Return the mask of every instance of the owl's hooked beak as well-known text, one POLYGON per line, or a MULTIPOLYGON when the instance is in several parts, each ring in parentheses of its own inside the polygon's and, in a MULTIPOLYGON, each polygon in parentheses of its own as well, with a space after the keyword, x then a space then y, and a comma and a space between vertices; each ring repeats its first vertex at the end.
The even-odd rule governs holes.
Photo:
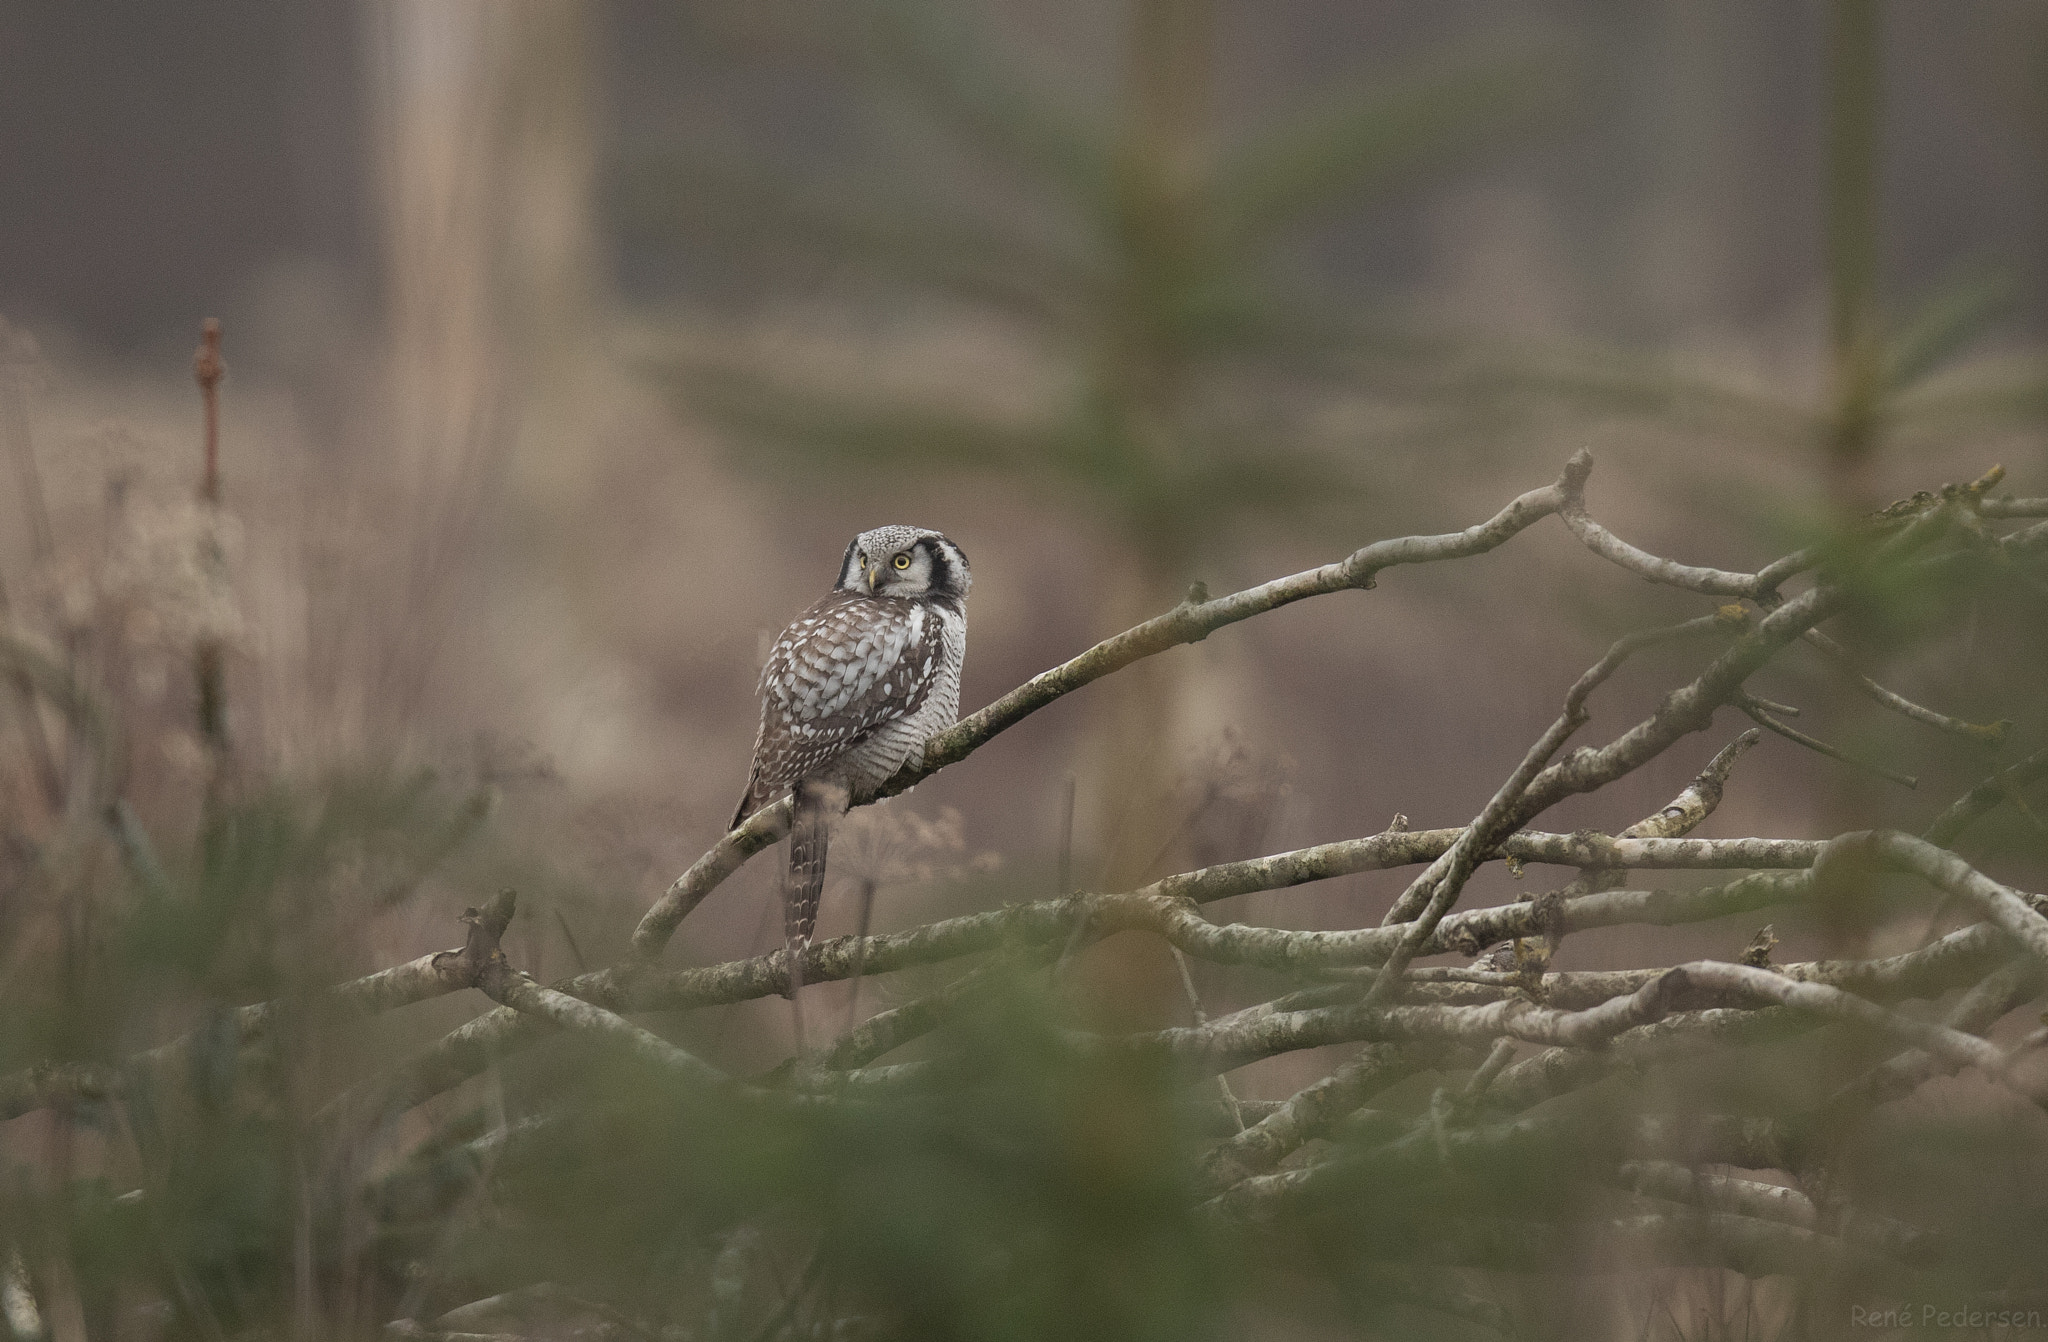
POLYGON ((871 594, 876 591, 883 572, 882 568, 878 563, 869 567, 866 572, 867 585, 871 594))

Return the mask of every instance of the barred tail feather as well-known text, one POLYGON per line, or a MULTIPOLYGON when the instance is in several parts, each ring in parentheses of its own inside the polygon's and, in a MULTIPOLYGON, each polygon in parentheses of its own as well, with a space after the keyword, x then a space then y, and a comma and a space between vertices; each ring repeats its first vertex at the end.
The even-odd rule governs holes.
POLYGON ((786 943, 790 960, 789 995, 793 1001, 802 984, 802 957, 812 938, 823 888, 830 828, 848 807, 848 791, 838 784, 805 782, 795 790, 788 865, 784 887, 784 915, 786 943))
POLYGON ((790 857, 785 892, 784 915, 786 943, 794 954, 809 945, 822 894, 832 813, 827 798, 814 789, 800 788, 796 794, 790 841, 790 857))

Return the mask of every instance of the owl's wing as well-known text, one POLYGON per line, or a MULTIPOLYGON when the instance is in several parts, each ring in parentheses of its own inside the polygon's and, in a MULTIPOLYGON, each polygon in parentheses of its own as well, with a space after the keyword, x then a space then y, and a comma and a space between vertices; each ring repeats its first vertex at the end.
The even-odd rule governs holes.
POLYGON ((773 646, 761 679, 763 716, 749 796, 757 806, 825 768, 883 724, 914 714, 927 699, 941 668, 941 634, 936 619, 915 603, 834 591, 787 628, 773 646))

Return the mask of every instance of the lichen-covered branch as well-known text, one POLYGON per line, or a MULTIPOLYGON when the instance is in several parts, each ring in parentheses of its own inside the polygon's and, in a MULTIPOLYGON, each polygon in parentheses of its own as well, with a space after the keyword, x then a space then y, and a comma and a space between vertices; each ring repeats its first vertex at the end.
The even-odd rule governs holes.
POLYGON ((724 1074, 682 1049, 595 1004, 539 984, 511 966, 499 943, 515 909, 515 894, 507 889, 488 905, 465 911, 464 918, 472 933, 462 951, 447 955, 450 971, 466 975, 470 984, 506 1008, 566 1030, 587 1032, 625 1048, 630 1054, 699 1084, 714 1085, 726 1082, 724 1074))
POLYGON ((1844 835, 1826 845, 1816 864, 1816 875, 1830 862, 1864 856, 1917 875, 1931 885, 1975 906, 1985 918, 2024 946, 2043 963, 2048 965, 2048 920, 2039 909, 2048 908, 2048 901, 2038 895, 2024 894, 1990 879, 1953 853, 1913 836, 1893 831, 1872 831, 1844 835))
POLYGON ((1796 571, 1772 574, 1775 582, 1767 587, 1764 576, 1684 564, 1648 553, 1617 537, 1586 514, 1582 498, 1575 495, 1560 512, 1561 520, 1590 551, 1649 581, 1706 595, 1742 597, 1754 600, 1773 595, 1776 583, 1795 575, 1796 571))
POLYGON ((1460 1041, 1483 1045, 1502 1037, 1568 1048, 1597 1048, 1624 1031, 1659 1021, 1676 1012, 1725 1002, 1769 1003, 1892 1034, 1955 1064, 1975 1067, 2014 1085, 2006 1053, 1976 1036, 1893 1013, 1872 1002, 1826 984, 1789 979, 1755 967, 1698 960, 1662 971, 1635 992, 1577 1010, 1559 1010, 1516 996, 1481 1005, 1376 1006, 1371 997, 1355 1005, 1316 1008, 1102 1041, 1104 1047, 1163 1053, 1200 1072, 1224 1071, 1276 1053, 1353 1041, 1460 1041))
POLYGON ((1381 1090, 1422 1070, 1443 1066, 1466 1052, 1452 1045, 1372 1043, 1327 1076, 1296 1093, 1272 1113, 1209 1150, 1202 1159, 1202 1184, 1214 1192, 1269 1170, 1304 1143, 1323 1134, 1381 1090))
POLYGON ((1561 746, 1590 716, 1585 702, 1636 650, 1692 633, 1716 629, 1721 622, 1711 615, 1669 628, 1631 635, 1616 641, 1600 660, 1580 676, 1567 693, 1561 714, 1530 749, 1478 817, 1459 834, 1459 839, 1399 896, 1382 920, 1382 926, 1412 922, 1418 946, 1449 907, 1480 858, 1511 830, 1521 827, 1516 810, 1534 778, 1561 746))
POLYGON ((1624 829, 1618 837, 1625 840, 1633 839, 1677 838, 1691 832, 1717 809, 1723 797, 1725 786, 1735 764, 1761 737, 1755 728, 1742 733, 1715 755, 1685 788, 1654 816, 1647 817, 1624 829))

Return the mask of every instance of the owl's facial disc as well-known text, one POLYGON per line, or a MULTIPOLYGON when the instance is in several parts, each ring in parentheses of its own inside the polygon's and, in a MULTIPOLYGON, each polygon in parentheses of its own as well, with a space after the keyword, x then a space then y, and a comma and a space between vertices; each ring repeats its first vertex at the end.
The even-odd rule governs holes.
POLYGON ((907 599, 941 597, 964 600, 971 580, 965 555, 947 537, 930 530, 905 526, 888 526, 861 533, 849 545, 843 559, 838 587, 842 590, 907 599))
POLYGON ((867 556, 867 574, 870 592, 880 595, 915 597, 930 590, 933 558, 929 541, 921 539, 911 544, 884 554, 867 556))

